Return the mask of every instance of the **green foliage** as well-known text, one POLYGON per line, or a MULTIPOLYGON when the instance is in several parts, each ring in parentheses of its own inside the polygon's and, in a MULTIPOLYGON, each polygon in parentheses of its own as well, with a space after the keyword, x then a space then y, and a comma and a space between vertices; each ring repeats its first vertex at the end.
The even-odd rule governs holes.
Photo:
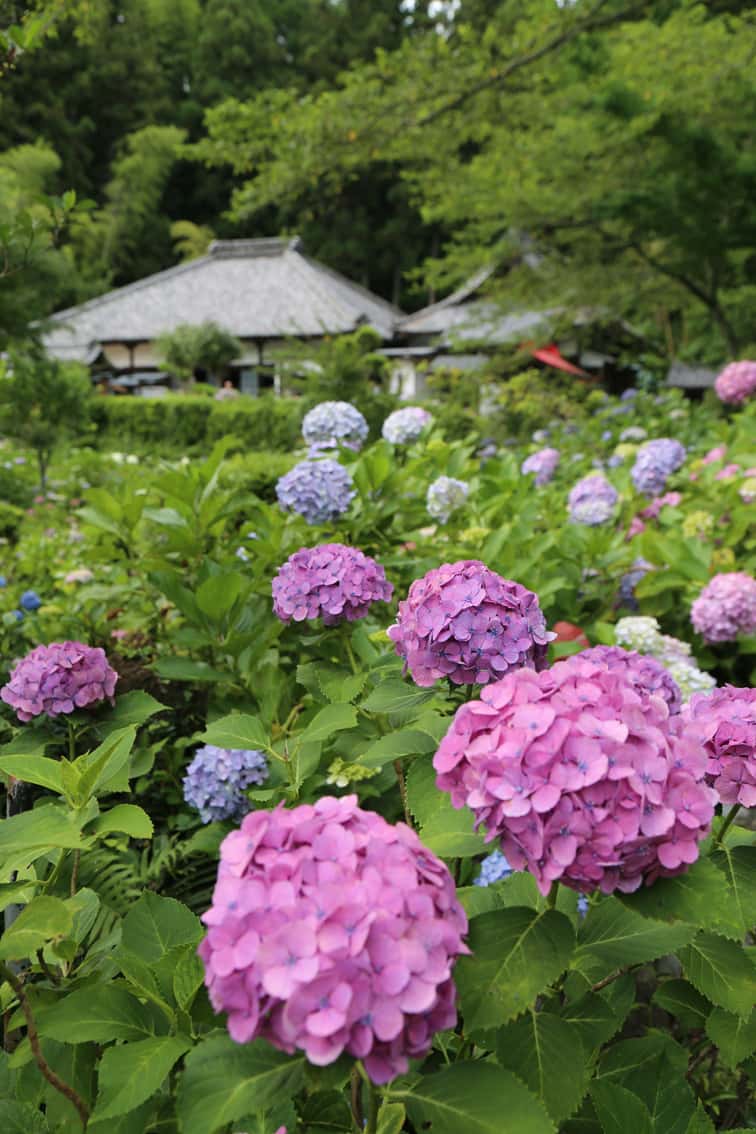
POLYGON ((220 375, 230 362, 241 354, 242 348, 240 342, 231 334, 211 321, 196 325, 182 324, 158 338, 157 347, 161 365, 185 382, 191 381, 199 369, 207 370, 210 375, 220 375))

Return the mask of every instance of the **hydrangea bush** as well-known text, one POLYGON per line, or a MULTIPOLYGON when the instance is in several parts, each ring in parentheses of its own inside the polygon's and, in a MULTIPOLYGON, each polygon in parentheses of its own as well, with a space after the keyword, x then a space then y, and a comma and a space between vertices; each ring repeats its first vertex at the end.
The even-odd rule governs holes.
POLYGON ((319 460, 306 460, 299 463, 279 480, 276 486, 276 493, 280 506, 285 510, 299 513, 309 524, 321 524, 334 520, 347 511, 355 495, 352 479, 347 469, 334 460, 327 458, 319 460))
POLYGON ((305 441, 310 447, 317 449, 335 448, 340 444, 358 452, 367 438, 369 430, 367 422, 359 410, 348 402, 338 401, 326 401, 318 404, 305 415, 302 422, 302 434, 305 441))
POLYGON ((326 625, 333 625, 343 620, 350 621, 365 617, 373 603, 390 601, 394 588, 386 579, 384 569, 373 559, 357 549, 338 544, 323 544, 312 549, 304 548, 293 554, 280 568, 272 584, 274 614, 284 622, 321 618, 326 625))

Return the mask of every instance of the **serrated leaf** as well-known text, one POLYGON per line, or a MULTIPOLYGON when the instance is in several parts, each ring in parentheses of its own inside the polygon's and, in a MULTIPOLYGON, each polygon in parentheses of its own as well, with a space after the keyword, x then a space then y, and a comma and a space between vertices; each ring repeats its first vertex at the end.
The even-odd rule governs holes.
POLYGON ((473 831, 474 818, 469 808, 454 810, 448 795, 438 790, 435 785, 435 774, 430 757, 423 757, 412 761, 406 773, 407 798, 409 807, 420 827, 420 837, 428 848, 441 857, 469 857, 482 853, 485 848, 484 838, 473 831))
POLYGON ((350 1109, 342 1092, 335 1090, 320 1090, 309 1095, 302 1106, 301 1119, 306 1134, 353 1134, 353 1123, 350 1109))
POLYGON ((617 1083, 595 1080, 591 1083, 590 1095, 604 1134, 653 1134, 650 1114, 640 1098, 617 1083))
POLYGON ((202 926, 195 914, 180 902, 147 891, 129 910, 122 923, 122 948, 148 964, 159 962, 166 953, 175 946, 198 943, 202 935, 202 926))
POLYGON ((569 963, 576 938, 570 919, 554 910, 538 911, 520 907, 513 907, 481 915, 471 923, 468 941, 473 956, 461 958, 454 972, 462 1006, 462 1013, 468 1030, 476 1031, 499 1027, 532 1005, 534 998, 562 973, 569 963))
POLYGON ((262 750, 270 747, 270 735, 258 718, 247 714, 232 713, 213 722, 202 734, 202 739, 207 743, 223 748, 242 750, 262 750))
POLYGON ((404 1105, 397 1103, 384 1102, 379 1111, 376 1134, 400 1134, 404 1128, 406 1113, 404 1105))
POLYGON ((630 895, 619 895, 619 900, 632 911, 660 921, 680 921, 687 922, 699 928, 709 929, 738 937, 742 935, 744 928, 733 914, 733 895, 731 887, 723 880, 721 871, 708 859, 703 858, 693 864, 688 871, 675 877, 657 879, 652 887, 642 887, 630 895))
POLYGON ((190 945, 175 967, 173 979, 173 990, 176 1004, 187 1012, 204 980, 204 966, 194 947, 190 945))
POLYGON ((756 998, 756 971, 752 959, 746 954, 741 946, 726 938, 705 932, 697 935, 690 945, 678 953, 686 976, 699 991, 716 1005, 745 1018, 749 1017, 756 998))
POLYGON ((73 928, 73 915, 62 900, 48 895, 39 895, 21 911, 19 915, 5 931, 0 939, 0 960, 21 959, 31 956, 48 942, 68 936, 73 928))
POLYGON ((5 1134, 48 1134, 49 1128, 44 1116, 38 1108, 18 1100, 5 1098, 0 1100, 0 1130, 5 1134))
POLYGON ((214 622, 222 620, 229 612, 241 594, 247 587, 247 580, 237 572, 226 572, 219 575, 214 575, 204 581, 198 588, 195 596, 198 607, 207 618, 214 622))
POLYGON ((151 819, 141 807, 131 804, 119 804, 98 817, 89 830, 100 836, 113 832, 122 832, 136 839, 148 839, 152 837, 153 831, 153 825, 151 819))
POLYGON ((437 746, 435 741, 425 732, 415 729, 401 729, 383 736, 372 742, 369 746, 356 756, 356 762, 367 767, 380 767, 404 756, 417 756, 435 751, 437 746))
POLYGON ((231 672, 217 669, 204 662, 183 657, 172 656, 159 659, 153 667, 158 675, 169 680, 177 681, 220 682, 226 682, 234 680, 231 672))
POLYGON ((346 730, 354 727, 357 722, 356 708, 349 704, 331 704, 319 710, 303 731, 298 738, 301 743, 312 743, 324 741, 331 737, 334 732, 346 730))
POLYGON ((691 1118, 687 1128, 685 1134, 716 1134, 715 1128, 713 1123, 706 1113, 701 1102, 699 1100, 695 1114, 691 1118))
POLYGON ((751 1010, 750 1016, 746 1017, 733 1014, 717 1006, 711 1013, 706 1023, 706 1033, 719 1050, 720 1057, 727 1066, 734 1069, 756 1050, 756 1009, 751 1010))
POLYGON ((349 702, 355 699, 363 689, 367 679, 367 672, 360 672, 356 674, 340 674, 332 676, 321 676, 319 682, 320 687, 328 700, 333 703, 342 702, 349 702))
POLYGON ((542 1101, 551 1117, 557 1124, 571 1115, 577 1108, 585 1092, 587 1084, 587 1068, 580 1030, 562 1018, 549 1013, 529 1011, 497 1032, 496 1050, 499 1063, 517 1075, 542 1101))
POLYGON ((743 927, 744 934, 756 925, 756 846, 730 846, 724 843, 711 856, 712 863, 723 872, 731 889, 733 902, 733 908, 739 925, 743 927))
POLYGON ((654 1134, 685 1134, 688 1123, 695 1113, 695 1098, 685 1078, 685 1066, 675 1066, 670 1056, 669 1045, 658 1059, 652 1060, 639 1067, 630 1069, 622 1079, 621 1084, 640 1098, 648 1109, 654 1134))
POLYGON ((605 999, 597 993, 590 991, 571 1003, 564 1006, 561 1011, 561 1018, 576 1028, 579 1032, 585 1049, 589 1052, 603 1045, 620 1029, 625 1017, 617 1013, 605 999))
POLYGON ((471 1062, 456 1064, 419 1080, 402 1098, 412 1122, 417 1130, 432 1130, 432 1134, 544 1134, 552 1134, 555 1128, 543 1106, 513 1074, 491 1063, 471 1062))
POLYGON ((660 984, 655 991, 653 997, 654 1002, 689 1026, 702 1027, 711 1011, 712 1006, 708 1000, 687 981, 680 979, 671 979, 660 984))
POLYGON ((98 1093, 92 1120, 101 1120, 125 1114, 139 1106, 148 1099, 159 1089, 174 1065, 192 1047, 192 1041, 185 1036, 162 1036, 113 1046, 106 1049, 98 1066, 98 1093))
POLYGON ((38 1028, 41 1035, 64 1043, 75 1044, 90 1042, 105 1043, 115 1040, 137 1041, 155 1035, 158 1030, 164 1030, 165 1022, 148 1006, 143 1005, 125 989, 112 984, 74 990, 60 998, 55 1004, 38 1009, 38 1028))
POLYGON ((44 851, 56 849, 73 849, 81 847, 84 841, 80 830, 68 813, 56 804, 46 804, 31 811, 13 816, 0 823, 0 856, 13 855, 28 863, 44 851))
POLYGON ((367 711, 387 714, 405 712, 417 708, 435 696, 434 690, 419 689, 397 678, 383 682, 376 687, 362 703, 362 708, 367 711))
POLYGON ((115 705, 105 719, 98 721, 96 726, 99 735, 105 737, 116 731, 131 725, 138 726, 166 707, 149 694, 140 690, 133 690, 118 696, 115 705))
POLYGON ((61 776, 61 766, 58 761, 41 756, 29 755, 0 755, 0 771, 26 783, 38 785, 59 794, 63 792, 61 776))
POLYGON ((616 968, 652 960, 674 951, 691 940, 695 933, 695 927, 685 924, 672 925, 647 918, 630 910, 615 898, 609 897, 591 907, 578 932, 578 944, 573 965, 591 979, 598 977, 616 968))

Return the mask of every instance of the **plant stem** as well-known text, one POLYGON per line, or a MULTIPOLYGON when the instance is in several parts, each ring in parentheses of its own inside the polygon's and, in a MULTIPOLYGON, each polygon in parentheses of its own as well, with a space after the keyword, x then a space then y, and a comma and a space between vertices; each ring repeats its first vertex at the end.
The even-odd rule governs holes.
POLYGON ((80 861, 81 853, 80 849, 75 849, 73 859, 72 870, 70 884, 70 895, 71 897, 75 896, 77 888, 78 873, 80 861))
POLYGON ((381 1101, 377 1091, 368 1077, 366 1080, 368 1096, 368 1101, 367 1116, 365 1130, 365 1134, 376 1134, 378 1117, 381 1101))
POLYGON ((348 629, 345 628, 343 638, 347 655, 353 674, 357 674, 360 672, 358 663, 352 646, 350 633, 348 629))
POLYGON ((0 964, 0 973, 10 984, 18 1000, 26 1020, 29 1043, 36 1063, 41 1073, 51 1086, 70 1101, 77 1111, 81 1119, 85 1131, 87 1127, 90 1113, 87 1105, 78 1093, 49 1067, 42 1053, 35 1021, 22 983, 6 964, 0 964))
POLYGON ((67 718, 68 736, 69 761, 72 762, 76 759, 76 730, 70 718, 67 718))
POLYGON ((553 882, 546 900, 546 905, 548 909, 553 909, 556 905, 559 888, 559 882, 553 882))
POLYGON ((403 766, 401 758, 394 760, 394 767, 399 787, 405 822, 411 828, 413 828, 413 822, 408 803, 406 785, 403 766))
POLYGON ((715 838, 715 843, 721 845, 725 835, 737 816, 741 806, 740 804, 735 804, 731 809, 725 818, 715 838))
POLYGON ((355 1063, 351 1073, 350 1094, 350 1101, 352 1116, 357 1131, 361 1133, 363 1129, 363 1115, 361 1091, 362 1087, 359 1065, 355 1063))

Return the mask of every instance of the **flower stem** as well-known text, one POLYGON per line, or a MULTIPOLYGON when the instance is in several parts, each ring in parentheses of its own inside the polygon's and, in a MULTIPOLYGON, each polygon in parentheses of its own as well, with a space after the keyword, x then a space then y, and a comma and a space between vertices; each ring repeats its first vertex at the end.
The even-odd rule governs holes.
POLYGON ((394 767, 399 787, 405 822, 410 828, 414 827, 411 813, 409 808, 404 770, 401 758, 397 758, 394 762, 394 767))
POLYGON ((69 761, 72 762, 76 759, 76 731, 74 725, 70 718, 67 718, 68 736, 68 743, 69 761))
POLYGON ((350 1095, 350 1101, 352 1116, 356 1129, 361 1134, 363 1129, 362 1090, 361 1078, 358 1064, 356 1062, 351 1072, 350 1095))
POLYGON ((546 900, 546 905, 548 909, 553 909, 556 905, 559 888, 559 882, 553 882, 546 900))
POLYGON ((715 843, 721 845, 725 835, 737 816, 741 806, 740 804, 735 804, 731 809, 725 818, 715 838, 715 843))

